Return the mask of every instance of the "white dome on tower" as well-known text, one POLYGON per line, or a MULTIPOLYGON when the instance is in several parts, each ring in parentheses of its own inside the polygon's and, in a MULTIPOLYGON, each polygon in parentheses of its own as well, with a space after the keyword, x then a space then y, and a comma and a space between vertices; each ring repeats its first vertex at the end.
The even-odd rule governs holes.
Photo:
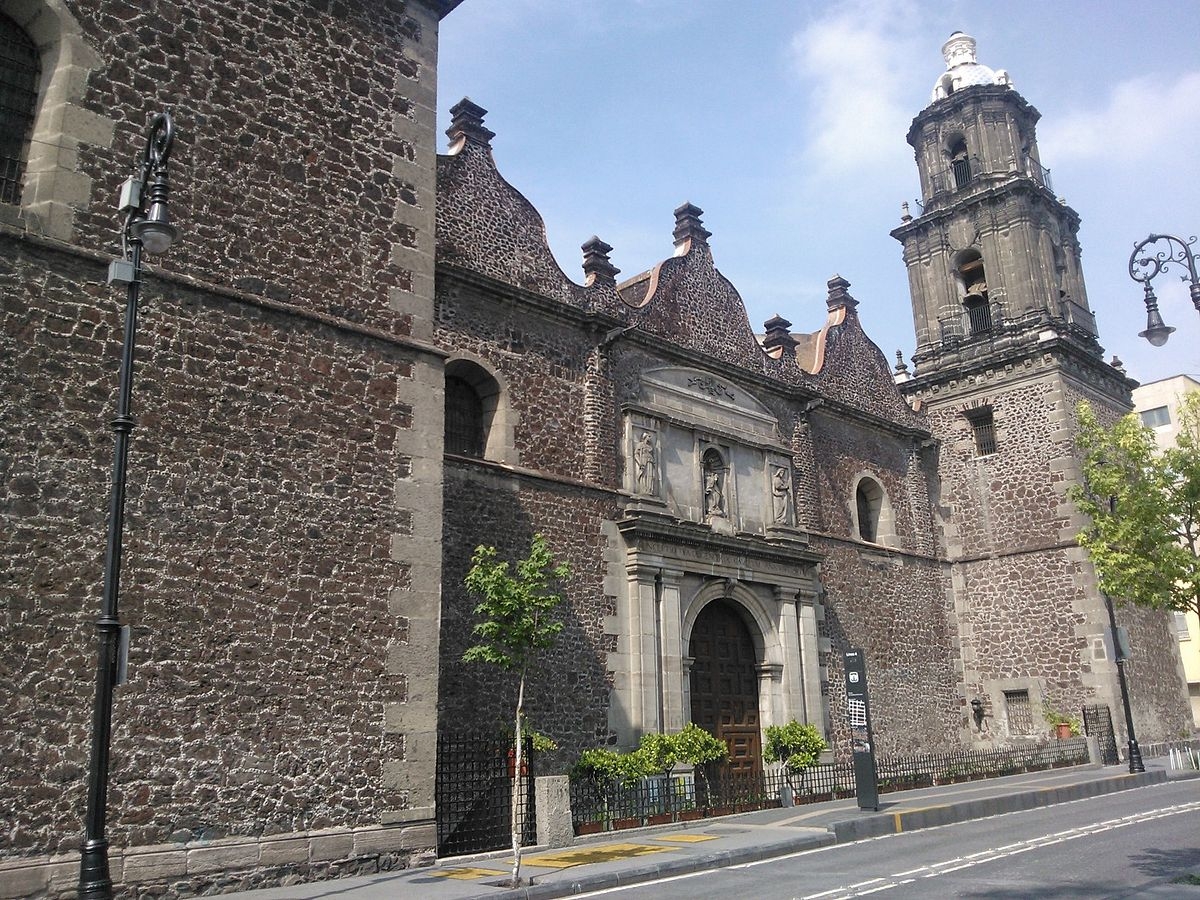
POLYGON ((954 32, 942 47, 942 53, 947 65, 947 71, 941 75, 935 84, 931 100, 938 101, 963 88, 982 84, 1011 86, 1011 80, 1005 70, 994 70, 976 61, 976 42, 974 38, 962 32, 954 32))

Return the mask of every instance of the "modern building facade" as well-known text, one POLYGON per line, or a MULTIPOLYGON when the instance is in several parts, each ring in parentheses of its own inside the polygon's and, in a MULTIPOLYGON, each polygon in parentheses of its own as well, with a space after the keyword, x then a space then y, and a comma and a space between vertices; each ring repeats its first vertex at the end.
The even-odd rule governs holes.
MULTIPOLYGON (((1180 429, 1179 407, 1183 397, 1200 390, 1200 381, 1190 375, 1179 375, 1137 386, 1133 392, 1134 407, 1144 425, 1153 429, 1158 446, 1165 449, 1174 445, 1180 429)), ((1176 612, 1173 616, 1195 726, 1200 729, 1200 622, 1195 615, 1176 612)))
MULTIPOLYGON (((881 753, 997 745, 1046 737, 1038 706, 1117 705, 1092 573, 1074 543, 1072 409, 1083 398, 1115 415, 1128 409, 1130 381, 1102 361, 1079 267, 1078 218, 1049 192, 1036 150, 1036 112, 957 35, 948 45, 948 70, 911 130, 926 207, 895 231, 909 268, 918 345, 913 376, 901 384, 864 331, 848 279, 830 277, 824 318, 797 332, 779 315, 754 329, 735 287, 718 272, 700 208, 685 203, 663 219, 675 252, 623 281, 598 236, 583 244, 581 279, 567 278, 547 249, 540 215, 496 170, 482 107, 457 104, 446 155, 435 155, 437 25, 455 1, 189 5, 140 10, 114 0, 0 0, 7 84, 16 100, 0 220, 2 469, 5 655, 0 680, 11 701, 0 729, 0 886, 13 897, 66 894, 77 878, 111 440, 104 429, 116 376, 121 304, 104 280, 118 225, 111 199, 144 141, 143 121, 170 105, 179 124, 170 203, 185 238, 148 270, 140 332, 120 616, 132 626, 131 679, 116 692, 109 815, 114 877, 128 892, 166 895, 418 864, 437 853, 438 739, 504 723, 515 685, 461 659, 474 618, 461 578, 478 543, 518 557, 539 531, 570 569, 562 635, 532 677, 528 702, 534 726, 560 742, 546 766, 565 771, 579 751, 697 722, 726 741, 737 768, 760 770, 762 727, 794 718, 817 724, 843 753, 848 745, 840 654, 865 649, 881 753), (985 728, 969 714, 971 699, 986 703, 985 728)), ((1137 654, 1130 668, 1141 739, 1176 735, 1188 717, 1169 620, 1131 612, 1137 654)))

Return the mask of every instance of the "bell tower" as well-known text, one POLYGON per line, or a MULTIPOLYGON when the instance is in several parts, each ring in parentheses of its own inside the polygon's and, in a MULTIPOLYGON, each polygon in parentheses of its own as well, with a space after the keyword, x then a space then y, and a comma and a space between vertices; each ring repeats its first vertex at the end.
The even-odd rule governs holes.
POLYGON ((906 138, 914 149, 924 206, 919 218, 907 219, 892 234, 902 243, 909 276, 917 344, 915 359, 917 374, 933 372, 1016 345, 1037 341, 1048 327, 1082 351, 1099 357, 1095 323, 1088 305, 1081 267, 1077 214, 1053 195, 1048 169, 1041 164, 1036 137, 1037 110, 1016 92, 1007 73, 976 62, 974 38, 957 31, 942 47, 947 69, 935 82, 931 104, 914 119, 906 138))
MULTIPOLYGON (((942 48, 947 68, 936 80, 930 104, 914 118, 907 137, 914 150, 923 200, 919 217, 906 216, 892 234, 903 245, 917 339, 913 376, 898 387, 925 412, 938 446, 938 516, 951 575, 950 593, 959 630, 963 709, 983 709, 983 718, 963 714, 963 738, 976 743, 1006 743, 1044 735, 1043 708, 1078 710, 1086 702, 1120 710, 1115 665, 1105 644, 1106 610, 1090 564, 1075 540, 1083 522, 1068 497, 1068 488, 1082 480, 1074 446, 1077 404, 1085 399, 1107 420, 1129 411, 1131 380, 1103 360, 1080 266, 1079 215, 1055 197, 1037 147, 1038 112, 1014 89, 1009 75, 976 62, 974 38, 955 32, 942 48)), ((1135 683, 1133 697, 1139 732, 1165 733, 1178 718, 1169 676, 1135 683)), ((1123 621, 1140 634, 1134 656, 1143 672, 1173 671, 1172 645, 1156 614, 1124 611, 1123 621)))

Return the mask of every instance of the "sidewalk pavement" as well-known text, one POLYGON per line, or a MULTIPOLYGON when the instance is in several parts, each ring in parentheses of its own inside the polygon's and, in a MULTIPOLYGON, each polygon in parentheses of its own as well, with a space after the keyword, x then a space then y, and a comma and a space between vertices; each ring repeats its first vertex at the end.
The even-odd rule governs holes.
MULTIPOLYGON (((794 807, 770 809, 726 817, 621 831, 575 839, 573 847, 558 849, 531 847, 523 851, 522 876, 528 886, 515 889, 507 888, 512 853, 442 859, 435 866, 222 895, 237 900, 542 900, 782 856, 813 848, 1050 805, 1167 781, 1167 760, 1147 760, 1145 773, 1130 775, 1126 766, 1088 765, 880 795, 880 811, 858 810, 855 798, 794 807)), ((1200 775, 1195 772, 1170 772, 1170 778, 1200 775)))

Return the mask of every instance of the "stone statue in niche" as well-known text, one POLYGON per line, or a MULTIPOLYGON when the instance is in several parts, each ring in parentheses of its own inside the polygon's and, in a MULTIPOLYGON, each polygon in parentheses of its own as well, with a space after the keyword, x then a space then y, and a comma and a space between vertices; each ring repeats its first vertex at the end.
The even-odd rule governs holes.
POLYGON ((656 458, 656 450, 653 436, 651 432, 643 431, 634 449, 634 461, 636 489, 638 493, 650 495, 655 494, 656 458))
POLYGON ((727 517, 723 466, 720 458, 715 452, 705 453, 704 462, 704 516, 709 517, 727 517))
POLYGON ((788 467, 773 467, 772 484, 773 520, 776 525, 786 526, 792 524, 792 501, 791 480, 788 467))

